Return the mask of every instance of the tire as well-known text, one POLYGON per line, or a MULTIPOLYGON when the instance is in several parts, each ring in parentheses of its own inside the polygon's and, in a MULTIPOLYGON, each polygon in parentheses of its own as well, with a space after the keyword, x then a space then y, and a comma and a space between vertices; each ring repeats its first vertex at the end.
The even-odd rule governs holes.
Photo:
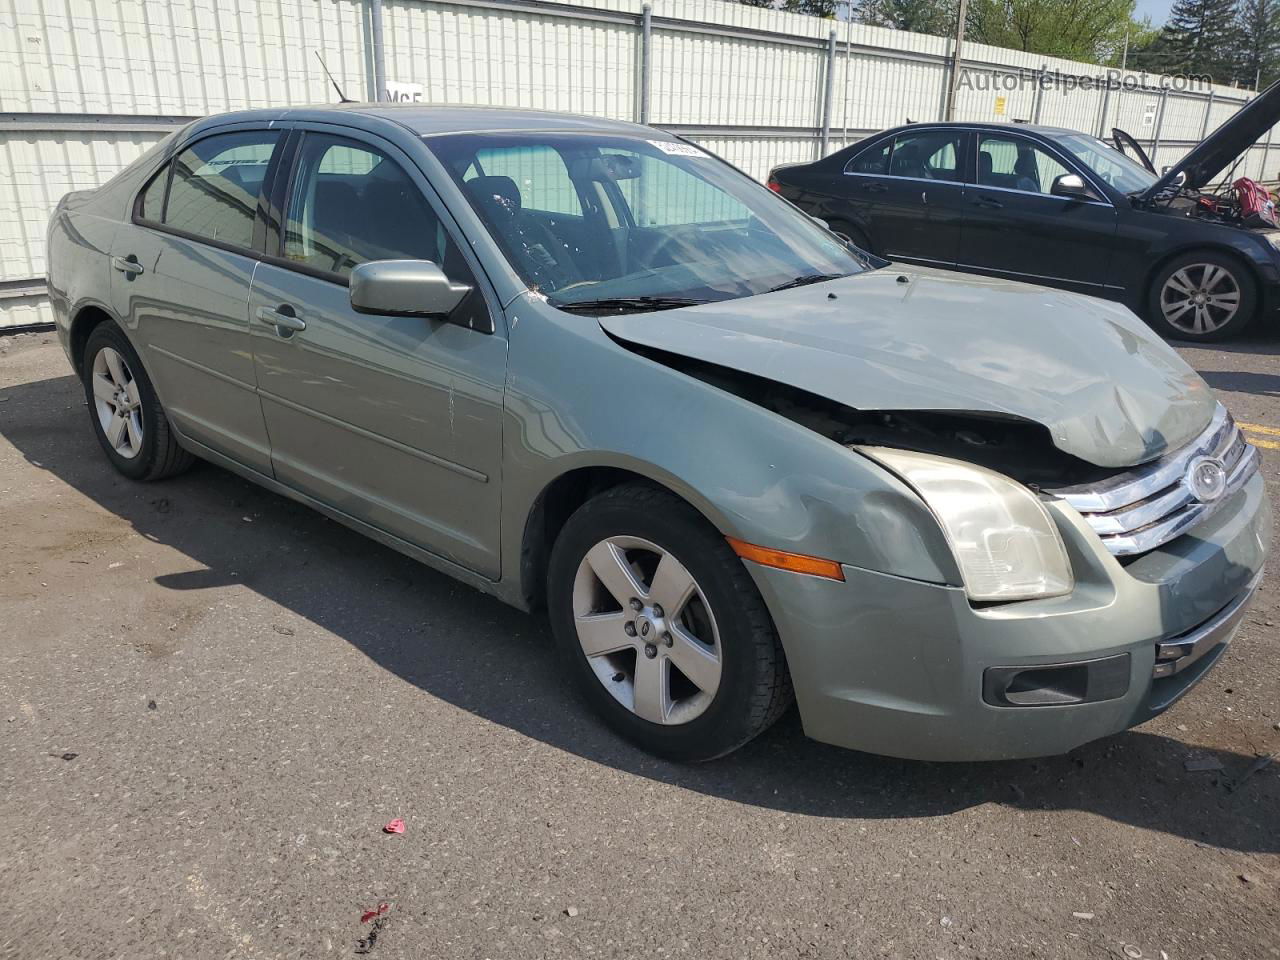
POLYGON ((113 321, 104 321, 91 332, 86 343, 82 369, 85 394, 93 430, 108 459, 120 474, 138 481, 155 481, 180 473, 192 464, 195 458, 178 444, 163 408, 135 350, 120 328, 113 321))
POLYGON ((596 496, 571 515, 553 546, 548 571, 548 612, 562 659, 583 696, 614 730, 652 754, 683 762, 707 761, 728 754, 764 731, 784 713, 795 699, 783 652, 770 615, 747 570, 717 530, 685 502, 666 491, 646 484, 625 484, 596 496), (638 591, 639 611, 621 594, 638 591), (675 612, 660 607, 664 596, 675 612))
POLYGON ((1200 250, 1175 257, 1155 274, 1149 286, 1147 316, 1148 324, 1164 337, 1194 342, 1216 342, 1236 336, 1251 323, 1257 310, 1258 298, 1256 281, 1245 265, 1229 255, 1209 250, 1200 250))

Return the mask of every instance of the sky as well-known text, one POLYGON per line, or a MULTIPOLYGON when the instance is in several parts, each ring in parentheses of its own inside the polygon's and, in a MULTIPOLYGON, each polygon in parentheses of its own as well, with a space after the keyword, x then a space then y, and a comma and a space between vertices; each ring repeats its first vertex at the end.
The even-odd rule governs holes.
POLYGON ((1167 17, 1172 4, 1171 0, 1137 0, 1135 15, 1139 20, 1144 16, 1149 16, 1153 24, 1158 27, 1162 25, 1167 17))

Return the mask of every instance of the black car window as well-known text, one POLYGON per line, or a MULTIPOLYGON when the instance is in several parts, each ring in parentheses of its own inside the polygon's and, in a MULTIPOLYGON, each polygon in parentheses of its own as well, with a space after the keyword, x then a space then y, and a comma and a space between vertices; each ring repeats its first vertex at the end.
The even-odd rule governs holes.
POLYGON ((980 185, 1038 193, 1049 194, 1056 178, 1071 172, 1051 154, 1024 138, 983 134, 979 142, 977 181, 980 185))
POLYGON ((933 130, 899 135, 894 140, 888 171, 891 176, 955 181, 959 179, 958 158, 960 154, 959 143, 962 135, 959 131, 933 130))
POLYGON ((450 245, 444 228, 419 188, 396 162, 371 145, 331 135, 308 133, 302 144, 286 219, 284 254, 286 259, 324 272, 346 277, 356 265, 370 261, 392 259, 430 260, 438 264, 456 280, 465 282, 470 275, 464 261, 450 254, 450 245))
POLYGON ((274 131, 246 131, 214 135, 198 141, 175 157, 172 180, 162 222, 176 229, 225 244, 248 248, 252 246, 253 227, 259 192, 279 133, 274 131))
POLYGON ((846 172, 876 175, 883 175, 887 173, 890 152, 892 145, 892 138, 879 145, 873 146, 852 159, 846 167, 846 172))

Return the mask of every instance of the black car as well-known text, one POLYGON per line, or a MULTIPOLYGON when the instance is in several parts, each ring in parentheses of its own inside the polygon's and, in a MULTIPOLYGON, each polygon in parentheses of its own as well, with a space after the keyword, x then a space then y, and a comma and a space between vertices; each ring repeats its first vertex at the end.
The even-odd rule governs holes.
POLYGON ((1231 181, 1233 161, 1280 118, 1280 83, 1255 98, 1161 176, 1130 137, 1115 130, 1116 145, 1069 129, 1024 124, 918 123, 879 133, 817 162, 777 167, 767 185, 866 250, 888 259, 1005 277, 1063 288, 1120 301, 1168 337, 1209 342, 1235 335, 1256 318, 1275 319, 1280 305, 1280 231, 1269 223, 1275 208, 1256 209, 1261 192, 1247 186, 1208 191, 1209 181, 1221 174, 1231 181))

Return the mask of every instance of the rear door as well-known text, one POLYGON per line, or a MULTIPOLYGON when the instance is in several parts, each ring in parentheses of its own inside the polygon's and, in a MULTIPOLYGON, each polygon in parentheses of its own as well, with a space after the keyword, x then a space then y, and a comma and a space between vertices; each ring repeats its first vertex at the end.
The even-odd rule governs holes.
POLYGON ((251 360, 246 302, 257 261, 255 247, 263 231, 260 198, 286 133, 278 127, 271 130, 240 127, 216 132, 189 143, 148 182, 136 200, 132 218, 118 229, 112 248, 112 298, 114 310, 129 329, 170 417, 182 435, 260 472, 270 474, 269 448, 251 360))
POLYGON ((300 128, 287 196, 282 188, 272 199, 271 208, 283 211, 283 229, 267 237, 267 250, 247 300, 252 327, 252 355, 272 448, 272 462, 277 479, 358 520, 488 577, 498 576, 502 400, 506 366, 505 329, 495 329, 498 308, 472 255, 416 165, 393 145, 351 130, 318 126, 300 128), (373 316, 355 312, 349 304, 350 271, 360 263, 390 258, 435 261, 452 280, 474 287, 450 321, 417 317, 373 316))
POLYGON ((857 219, 867 223, 870 243, 874 252, 886 258, 949 267, 954 265, 958 254, 959 222, 956 212, 963 202, 964 190, 961 164, 966 133, 952 127, 908 131, 873 146, 850 161, 843 176, 845 192, 858 210, 857 219))
POLYGON ((1090 180, 1071 160, 1036 140, 1014 133, 977 131, 975 182, 966 189, 966 212, 961 232, 959 266, 965 269, 1104 296, 1110 288, 1109 269, 1116 240, 1117 212, 1110 202, 1052 195, 1053 181, 1069 172, 1090 180))

